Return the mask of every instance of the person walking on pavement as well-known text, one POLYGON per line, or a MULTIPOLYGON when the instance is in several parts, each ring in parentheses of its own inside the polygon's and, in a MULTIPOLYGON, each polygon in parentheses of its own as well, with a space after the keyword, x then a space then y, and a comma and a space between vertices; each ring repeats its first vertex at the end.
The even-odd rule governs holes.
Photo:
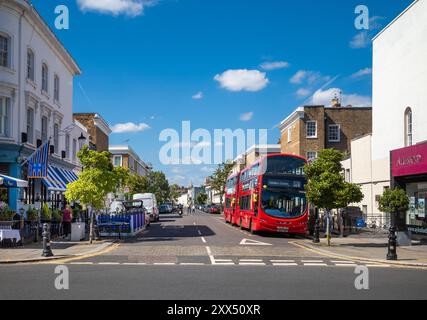
POLYGON ((195 206, 193 203, 192 207, 192 211, 194 215, 195 213, 195 206))
POLYGON ((72 208, 68 205, 66 205, 63 211, 63 219, 64 235, 67 239, 70 236, 71 232, 71 224, 73 217, 71 209, 72 208))

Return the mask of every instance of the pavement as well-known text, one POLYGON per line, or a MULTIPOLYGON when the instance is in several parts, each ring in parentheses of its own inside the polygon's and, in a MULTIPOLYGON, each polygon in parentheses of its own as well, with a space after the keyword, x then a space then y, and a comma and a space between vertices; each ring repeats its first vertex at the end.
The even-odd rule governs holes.
MULTIPOLYGON (((427 268, 398 266, 388 262, 371 261, 367 254, 364 259, 353 259, 348 256, 338 257, 330 252, 323 253, 324 246, 311 248, 310 241, 281 234, 254 234, 225 223, 222 216, 197 212, 180 217, 176 214, 162 215, 159 223, 154 223, 137 237, 113 244, 102 250, 65 259, 45 261, 41 263, 11 264, 0 265, 0 299, 103 299, 192 300, 209 299, 213 300, 326 299, 427 299, 427 268), (59 267, 68 269, 69 290, 57 290, 56 286, 59 267), (357 288, 358 274, 364 270, 368 272, 369 290, 357 288)), ((380 247, 377 254, 384 257, 386 250, 380 247)), ((336 245, 339 239, 333 239, 334 249, 345 248, 336 245)), ((364 239, 369 243, 382 240, 364 239)), ((355 241, 347 238, 339 241, 355 241)))
POLYGON ((46 262, 54 260, 67 260, 86 257, 96 254, 100 254, 113 246, 115 244, 110 241, 96 241, 91 244, 87 241, 83 242, 55 241, 51 243, 51 248, 54 256, 50 257, 42 257, 43 248, 42 243, 36 243, 20 247, 20 246, 12 248, 0 248, 0 264, 32 263, 42 262, 46 262))
POLYGON ((427 267, 427 245, 415 242, 412 246, 401 246, 397 247, 398 260, 394 261, 386 260, 388 238, 384 237, 380 238, 373 238, 352 236, 344 238, 332 238, 331 246, 327 246, 326 239, 321 239, 321 242, 317 244, 309 240, 299 241, 294 244, 325 256, 360 261, 366 261, 380 263, 384 263, 396 266, 411 267, 427 267))

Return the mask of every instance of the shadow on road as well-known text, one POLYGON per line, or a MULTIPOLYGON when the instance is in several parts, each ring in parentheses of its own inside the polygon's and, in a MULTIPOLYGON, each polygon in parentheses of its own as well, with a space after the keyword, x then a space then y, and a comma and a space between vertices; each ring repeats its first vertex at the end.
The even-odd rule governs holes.
POLYGON ((150 242, 169 241, 175 241, 184 238, 201 237, 199 236, 207 237, 214 236, 215 232, 207 226, 201 225, 196 226, 192 225, 172 225, 152 224, 145 232, 137 237, 126 239, 126 243, 150 242))

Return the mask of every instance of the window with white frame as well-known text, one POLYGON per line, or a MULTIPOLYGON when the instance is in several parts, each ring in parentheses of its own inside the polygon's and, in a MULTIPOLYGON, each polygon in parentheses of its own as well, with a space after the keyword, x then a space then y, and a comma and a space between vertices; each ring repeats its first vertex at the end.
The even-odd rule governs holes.
POLYGON ((6 35, 2 34, 0 34, 0 67, 3 67, 10 68, 10 54, 11 42, 10 38, 6 35))
POLYGON ((28 48, 27 53, 27 79, 34 81, 34 74, 35 76, 34 69, 34 54, 32 50, 28 48))
POLYGON ((26 130, 27 134, 27 142, 31 144, 35 143, 34 142, 33 140, 34 134, 34 110, 31 108, 27 108, 27 126, 26 130))
POLYGON ((315 121, 307 121, 306 124, 306 134, 307 138, 317 138, 317 122, 315 121))
POLYGON ((66 158, 69 159, 70 159, 70 136, 71 135, 67 134, 65 136, 65 150, 66 158))
POLYGON ((43 116, 41 120, 41 135, 42 141, 43 143, 47 141, 48 137, 48 118, 45 116, 43 116))
POLYGON ((328 126, 328 141, 331 142, 340 142, 340 125, 336 124, 333 124, 328 126))
POLYGON ((312 162, 310 161, 314 161, 317 157, 317 152, 313 151, 308 151, 307 154, 307 161, 312 162))
POLYGON ((58 75, 55 75, 54 78, 54 100, 58 102, 59 102, 59 89, 60 81, 58 75))
POLYGON ((44 62, 42 65, 42 91, 47 92, 48 92, 48 67, 44 62))
POLYGON ((56 123, 54 125, 54 150, 55 154, 59 154, 59 125, 60 124, 56 123))
POLYGON ((10 104, 10 98, 4 97, 0 97, 0 136, 6 137, 9 136, 9 124, 10 104))
POLYGON ((405 146, 412 146, 413 142, 413 120, 412 109, 408 107, 405 112, 405 146))
POLYGON ((292 129, 290 126, 288 129, 288 143, 292 142, 292 129))
POLYGON ((122 165, 122 156, 120 155, 117 155, 113 156, 113 163, 114 167, 121 167, 122 165))

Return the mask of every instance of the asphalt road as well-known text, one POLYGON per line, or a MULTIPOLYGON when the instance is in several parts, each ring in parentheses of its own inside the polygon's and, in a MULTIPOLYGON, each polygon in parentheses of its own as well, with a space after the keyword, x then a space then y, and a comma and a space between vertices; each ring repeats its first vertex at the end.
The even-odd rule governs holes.
POLYGON ((61 262, 46 264, 0 266, 0 299, 102 299, 195 300, 206 299, 219 300, 254 299, 258 300, 281 299, 427 299, 427 271, 421 270, 395 268, 387 265, 372 265, 368 263, 354 263, 350 261, 339 261, 315 254, 292 244, 296 239, 278 236, 254 235, 225 224, 221 217, 198 213, 180 218, 176 215, 162 216, 160 223, 154 224, 136 238, 121 243, 119 247, 101 255, 63 263, 69 269, 69 290, 59 290, 55 288, 55 269, 61 262), (367 267, 368 274, 364 281, 365 289, 357 290, 355 284, 356 276, 355 271, 357 265, 367 267))

